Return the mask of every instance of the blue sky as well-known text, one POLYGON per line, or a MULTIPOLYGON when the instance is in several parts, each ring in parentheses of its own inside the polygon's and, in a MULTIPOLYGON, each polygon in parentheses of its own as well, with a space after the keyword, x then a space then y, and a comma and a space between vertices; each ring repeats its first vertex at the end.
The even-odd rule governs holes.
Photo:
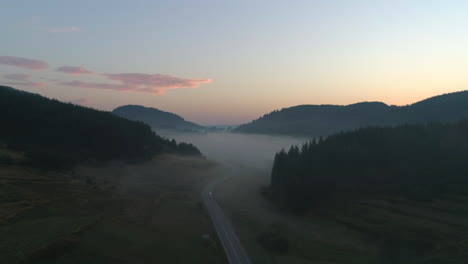
POLYGON ((5 22, 0 24, 0 33, 3 37, 0 47, 0 56, 30 59, 49 63, 49 67, 33 70, 0 62, 0 83, 13 84, 17 88, 106 110, 125 104, 139 104, 177 113, 190 120, 204 124, 244 123, 274 109, 301 104, 346 104, 361 101, 383 101, 389 104, 405 104, 442 93, 468 89, 468 73, 468 1, 343 1, 124 1, 3 1, 0 15, 5 22), (57 71, 62 66, 81 67, 94 73, 90 74, 73 74, 57 71), (28 75, 22 80, 11 80, 12 74, 28 75))

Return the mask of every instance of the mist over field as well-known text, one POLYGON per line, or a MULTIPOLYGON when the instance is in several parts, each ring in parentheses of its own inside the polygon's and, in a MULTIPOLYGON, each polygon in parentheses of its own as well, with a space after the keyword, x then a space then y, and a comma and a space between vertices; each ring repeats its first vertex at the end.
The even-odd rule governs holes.
POLYGON ((185 142, 193 144, 199 148, 203 155, 209 159, 219 162, 258 169, 270 169, 276 152, 280 151, 282 148, 289 149, 291 145, 300 145, 310 139, 303 137, 277 136, 248 134, 226 133, 219 132, 207 133, 184 133, 168 130, 157 130, 156 132, 164 137, 173 138, 178 142, 185 142))
POLYGON ((0 51, 0 264, 102 264, 125 263, 204 264, 301 264, 310 263, 358 264, 468 264, 468 73, 468 36, 468 0, 410 1, 299 0, 295 1, 167 1, 80 1, 80 5, 68 1, 50 0, 46 1, 1 1, 0 16, 9 23, 0 23, 1 46, 0 51))

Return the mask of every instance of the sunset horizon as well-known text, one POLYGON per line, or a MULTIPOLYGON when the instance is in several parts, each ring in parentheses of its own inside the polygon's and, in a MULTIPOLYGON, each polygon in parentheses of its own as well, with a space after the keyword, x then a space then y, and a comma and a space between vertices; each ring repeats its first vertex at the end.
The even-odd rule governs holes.
POLYGON ((98 264, 132 263, 197 264, 380 264, 435 263, 467 264, 468 255, 468 25, 468 0, 234 0, 127 0, 37 1, 3 0, 1 5, 0 46, 0 262, 11 264, 77 263, 98 264))
POLYGON ((466 67, 468 39, 465 33, 468 28, 468 19, 463 11, 468 8, 468 4, 462 1, 437 2, 426 4, 422 1, 357 1, 351 5, 346 1, 296 1, 289 4, 238 1, 234 3, 199 2, 141 1, 131 4, 125 1, 115 1, 110 5, 85 1, 75 8, 70 8, 66 3, 49 1, 39 4, 23 5, 17 1, 7 1, 0 12, 8 22, 0 26, 0 33, 5 36, 0 51, 0 84, 58 99, 108 111, 122 105, 135 104, 176 113, 191 121, 205 125, 227 124, 232 125, 245 123, 273 110, 306 104, 330 104, 345 105, 365 101, 379 101, 391 105, 406 105, 437 95, 468 89, 466 67), (100 21, 102 11, 106 13, 106 20, 100 21))

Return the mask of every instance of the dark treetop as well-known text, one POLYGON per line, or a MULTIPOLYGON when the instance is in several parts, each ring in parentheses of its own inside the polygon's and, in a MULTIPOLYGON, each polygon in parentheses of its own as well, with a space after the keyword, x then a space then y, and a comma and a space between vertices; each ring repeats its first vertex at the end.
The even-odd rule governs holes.
POLYGON ((407 125, 393 127, 372 127, 333 135, 324 140, 312 141, 300 147, 293 145, 289 151, 282 151, 276 154, 271 175, 271 191, 276 201, 288 208, 303 210, 328 200, 339 197, 349 199, 356 196, 391 194, 421 198, 434 198, 446 195, 468 194, 468 119, 454 124, 407 125))
POLYGON ((47 168, 65 168, 83 161, 134 160, 146 159, 156 154, 165 153, 200 155, 199 151, 192 144, 179 143, 162 138, 154 133, 148 125, 119 117, 109 112, 101 111, 51 99, 35 94, 16 90, 10 87, 0 86, 0 147, 25 153, 29 165, 47 168))
POLYGON ((127 105, 125 106, 121 106, 113 110, 113 113, 117 115, 131 120, 140 121, 145 123, 149 125, 155 129, 172 129, 184 131, 200 131, 206 129, 201 126, 191 122, 185 120, 181 117, 175 114, 168 112, 163 111, 153 108, 149 108, 137 105, 127 105))
POLYGON ((370 126, 391 126, 409 123, 416 123, 439 122, 448 123, 461 120, 468 117, 468 91, 463 91, 434 97, 409 105, 400 107, 387 105, 379 102, 365 102, 345 106, 335 105, 304 105, 287 108, 271 112, 258 119, 237 128, 233 132, 248 133, 281 134, 289 135, 312 136, 325 136, 343 131, 370 126))

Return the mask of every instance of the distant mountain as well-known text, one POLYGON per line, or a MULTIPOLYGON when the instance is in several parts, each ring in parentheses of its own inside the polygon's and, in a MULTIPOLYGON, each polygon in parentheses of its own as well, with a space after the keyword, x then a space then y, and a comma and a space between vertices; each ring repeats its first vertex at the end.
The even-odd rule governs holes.
MULTIPOLYGON (((154 133, 147 124, 121 118, 111 113, 49 99, 39 95, 21 91, 8 87, 0 86, 0 148, 14 151, 24 154, 29 165, 50 169, 66 168, 83 161, 134 160, 139 160, 149 158, 156 154, 165 153, 200 155, 200 151, 190 144, 179 143, 162 138, 154 133)), ((0 162, 7 162, 7 158, 3 157, 0 162)))
POLYGON ((206 130, 206 128, 197 124, 184 120, 183 118, 177 115, 172 113, 159 110, 160 109, 146 107, 137 105, 125 105, 117 108, 112 111, 115 114, 121 117, 131 120, 140 121, 145 123, 149 125, 155 129, 172 129, 182 131, 202 131, 206 130))
POLYGON ((406 106, 389 106, 380 102, 364 102, 345 106, 335 105, 302 105, 274 111, 250 123, 242 125, 232 131, 234 132, 245 133, 276 134, 308 136, 324 136, 343 131, 352 130, 363 127, 372 126, 391 126, 408 123, 428 123, 432 122, 451 123, 462 119, 468 117, 468 91, 463 91, 434 97, 406 106))

